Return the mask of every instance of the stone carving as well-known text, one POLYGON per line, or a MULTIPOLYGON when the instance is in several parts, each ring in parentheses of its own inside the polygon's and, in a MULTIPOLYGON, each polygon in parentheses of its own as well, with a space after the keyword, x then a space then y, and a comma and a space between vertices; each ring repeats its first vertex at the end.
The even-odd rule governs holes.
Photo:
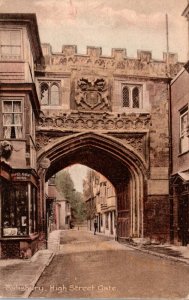
POLYGON ((41 149, 42 147, 48 145, 48 144, 50 141, 50 137, 44 134, 40 133, 41 134, 37 134, 36 137, 36 146, 37 150, 41 149))
POLYGON ((146 133, 120 133, 122 134, 116 133, 118 134, 114 133, 110 135, 112 136, 119 139, 125 144, 130 146, 136 150, 138 152, 145 158, 146 158, 146 133))
POLYGON ((57 141, 58 138, 60 137, 64 137, 70 135, 70 133, 66 133, 64 132, 60 133, 54 132, 38 132, 37 130, 36 135, 36 147, 37 151, 38 151, 49 144, 50 143, 57 141))
POLYGON ((108 109, 110 108, 110 104, 108 86, 106 81, 102 78, 94 78, 92 79, 82 78, 77 81, 77 86, 75 94, 75 99, 77 106, 83 109, 99 110, 104 108, 108 109))
POLYGON ((128 114, 124 113, 118 116, 112 113, 92 112, 93 113, 87 112, 73 112, 66 114, 66 113, 49 117, 51 116, 46 116, 42 114, 39 120, 38 126, 39 130, 45 128, 49 129, 54 128, 61 131, 66 129, 73 130, 85 130, 89 129, 96 130, 127 130, 148 130, 150 123, 150 116, 148 113, 142 114, 128 114))
POLYGON ((8 141, 5 140, 5 141, 0 142, 0 156, 1 156, 6 159, 7 159, 11 156, 13 149, 13 148, 12 144, 8 141))

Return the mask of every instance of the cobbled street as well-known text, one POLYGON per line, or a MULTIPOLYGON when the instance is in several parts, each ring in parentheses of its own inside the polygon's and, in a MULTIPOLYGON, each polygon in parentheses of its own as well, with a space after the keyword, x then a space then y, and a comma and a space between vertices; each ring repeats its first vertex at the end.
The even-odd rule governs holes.
POLYGON ((94 235, 90 232, 75 230, 61 231, 60 249, 50 264, 43 273, 30 297, 68 298, 113 298, 117 297, 154 298, 186 298, 189 293, 189 266, 157 257, 149 254, 143 253, 118 243, 112 239, 99 235, 94 235))

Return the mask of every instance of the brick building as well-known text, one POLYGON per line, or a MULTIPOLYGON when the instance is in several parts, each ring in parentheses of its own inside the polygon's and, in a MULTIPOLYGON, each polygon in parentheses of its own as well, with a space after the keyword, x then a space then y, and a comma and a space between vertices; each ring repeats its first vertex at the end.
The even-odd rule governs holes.
MULTIPOLYGON (((189 93, 189 62, 187 62, 171 83, 171 93, 170 116, 171 125, 170 125, 172 140, 170 161, 171 165, 170 191, 171 213, 171 239, 174 243, 186 246, 189 242, 189 172, 189 109, 188 105, 189 93)), ((182 15, 185 16, 189 25, 189 2, 182 15)), ((188 32, 188 42, 189 40, 189 30, 188 32)))

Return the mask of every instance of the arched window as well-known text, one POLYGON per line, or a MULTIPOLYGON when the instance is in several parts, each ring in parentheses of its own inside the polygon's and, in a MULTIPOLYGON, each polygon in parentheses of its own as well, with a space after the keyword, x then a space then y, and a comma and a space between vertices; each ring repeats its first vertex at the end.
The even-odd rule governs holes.
POLYGON ((41 82, 40 87, 41 99, 41 103, 42 107, 43 105, 52 106, 50 105, 55 106, 60 104, 60 96, 59 83, 57 82, 45 81, 47 82, 41 82))
POLYGON ((135 87, 132 92, 132 104, 133 108, 139 108, 139 88, 137 87, 135 87))
POLYGON ((130 106, 129 95, 129 89, 125 86, 123 89, 122 93, 123 99, 123 107, 129 107, 130 106))
POLYGON ((51 93, 50 97, 51 101, 50 100, 51 104, 52 105, 59 105, 59 88, 57 84, 53 83, 51 87, 51 93))
POLYGON ((41 105, 49 105, 49 87, 47 83, 43 82, 43 84, 42 82, 40 86, 41 96, 41 105))

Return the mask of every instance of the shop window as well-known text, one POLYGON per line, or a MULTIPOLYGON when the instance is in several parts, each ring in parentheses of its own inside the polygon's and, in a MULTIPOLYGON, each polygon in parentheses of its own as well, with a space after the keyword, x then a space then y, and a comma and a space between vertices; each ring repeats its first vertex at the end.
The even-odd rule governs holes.
POLYGON ((58 82, 42 82, 40 85, 41 104, 42 105, 52 106, 56 106, 60 104, 60 86, 58 82))
POLYGON ((15 185, 14 188, 7 187, 3 192, 2 197, 3 195, 2 203, 3 202, 2 208, 3 212, 2 214, 3 228, 3 236, 23 236, 28 235, 28 189, 27 184, 24 184, 20 185, 15 185))
POLYGON ((180 153, 183 153, 189 150, 189 140, 187 132, 188 126, 188 107, 185 108, 185 109, 180 112, 180 153))
POLYGON ((21 58, 21 31, 17 30, 0 30, 0 53, 1 59, 12 59, 16 60, 21 58))
POLYGON ((128 85, 124 85, 122 89, 122 106, 125 108, 130 108, 134 109, 141 108, 142 106, 142 87, 140 86, 128 85))
POLYGON ((36 188, 34 187, 30 188, 30 184, 21 182, 23 183, 16 183, 11 187, 7 185, 2 192, 2 220, 3 236, 27 236, 31 233, 37 232, 37 201, 36 188), (31 199, 31 201, 28 200, 31 199))
POLYGON ((17 100, 6 100, 8 101, 3 101, 3 134, 5 139, 19 139, 23 137, 23 117, 21 101, 17 100))
POLYGON ((31 189, 31 195, 30 210, 29 227, 29 233, 33 233, 37 231, 37 191, 36 189, 32 184, 31 189))

